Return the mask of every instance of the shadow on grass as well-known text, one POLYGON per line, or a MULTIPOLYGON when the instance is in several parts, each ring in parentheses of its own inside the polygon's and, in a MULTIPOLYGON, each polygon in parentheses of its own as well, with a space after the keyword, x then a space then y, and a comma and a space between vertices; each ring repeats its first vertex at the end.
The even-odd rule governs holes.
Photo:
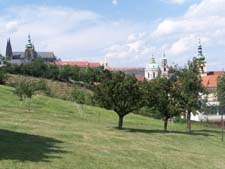
POLYGON ((220 134, 221 133, 221 129, 215 130, 205 129, 201 129, 203 130, 194 130, 197 132, 202 132, 209 133, 220 134))
POLYGON ((212 135, 206 132, 200 131, 195 131, 195 130, 190 133, 189 132, 175 131, 169 131, 159 130, 155 130, 139 129, 129 128, 126 128, 122 129, 123 131, 130 132, 136 132, 150 134, 172 134, 170 133, 175 134, 183 134, 187 135, 200 136, 212 136, 212 135))
POLYGON ((56 154, 66 153, 66 152, 59 149, 61 148, 57 145, 63 142, 60 141, 52 138, 35 135, 33 135, 6 130, 0 129, 0 160, 10 160, 27 161, 38 162, 42 161, 43 162, 47 162, 52 158, 59 158, 61 157, 56 154))

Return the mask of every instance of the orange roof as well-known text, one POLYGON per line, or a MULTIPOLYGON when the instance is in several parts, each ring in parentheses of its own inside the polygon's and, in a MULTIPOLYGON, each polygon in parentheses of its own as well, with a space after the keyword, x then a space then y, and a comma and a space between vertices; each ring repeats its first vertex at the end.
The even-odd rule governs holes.
POLYGON ((57 64, 55 65, 65 66, 63 65, 77 66, 81 68, 85 68, 87 67, 94 68, 101 67, 101 64, 96 62, 79 61, 59 61, 55 62, 57 64))
POLYGON ((209 88, 217 88, 217 81, 219 77, 224 75, 224 72, 219 72, 219 71, 217 72, 208 72, 207 75, 202 77, 202 83, 204 87, 209 88))
POLYGON ((112 71, 133 71, 131 70, 140 71, 144 71, 144 68, 125 68, 127 67, 122 68, 112 67, 107 67, 107 70, 112 71))
POLYGON ((143 82, 145 79, 146 78, 142 75, 135 75, 135 78, 139 81, 143 82))

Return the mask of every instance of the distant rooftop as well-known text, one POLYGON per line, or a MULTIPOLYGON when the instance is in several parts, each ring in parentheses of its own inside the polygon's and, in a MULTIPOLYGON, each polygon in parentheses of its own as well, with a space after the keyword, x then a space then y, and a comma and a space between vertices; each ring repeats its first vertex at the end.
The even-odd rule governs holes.
POLYGON ((209 88, 217 88, 217 82, 218 78, 224 75, 224 72, 222 71, 215 71, 213 72, 208 72, 207 75, 202 77, 202 83, 204 87, 209 88))
POLYGON ((56 65, 65 66, 63 65, 77 66, 81 68, 85 68, 89 67, 92 68, 96 68, 101 67, 101 64, 97 62, 80 61, 58 61, 54 63, 58 64, 56 65))
POLYGON ((144 68, 134 68, 124 67, 120 68, 114 67, 107 67, 107 70, 112 71, 144 71, 144 68))

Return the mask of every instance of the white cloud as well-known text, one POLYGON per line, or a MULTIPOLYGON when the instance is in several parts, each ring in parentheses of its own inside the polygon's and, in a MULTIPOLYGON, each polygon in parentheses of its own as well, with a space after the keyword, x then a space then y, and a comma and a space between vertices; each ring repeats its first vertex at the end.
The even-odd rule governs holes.
MULTIPOLYGON (((225 0, 202 0, 190 6, 183 15, 171 18, 161 19, 154 29, 150 31, 148 26, 137 23, 132 23, 124 21, 112 21, 92 11, 76 10, 69 8, 56 7, 36 6, 15 7, 0 13, 0 21, 1 25, 0 34, 0 40, 11 37, 13 49, 23 51, 27 40, 27 35, 30 33, 35 44, 37 50, 54 51, 56 55, 67 60, 100 60, 107 56, 110 65, 117 66, 144 66, 153 52, 158 59, 162 56, 163 50, 167 54, 170 62, 174 62, 182 64, 197 54, 197 43, 199 36, 203 44, 204 52, 208 61, 213 61, 214 64, 210 64, 211 68, 215 68, 220 69, 225 65, 225 61, 223 56, 225 51, 225 0), (217 61, 218 66, 214 67, 217 61)), ((1 40, 0 47, 0 52, 4 53, 5 44, 1 40)))
POLYGON ((115 5, 119 4, 118 3, 118 0, 112 0, 112 4, 115 5))
MULTIPOLYGON (((225 36, 225 0, 202 0, 198 3, 193 5, 185 12, 183 16, 172 18, 167 18, 160 22, 157 27, 152 34, 152 38, 157 39, 164 39, 168 42, 164 42, 168 45, 165 45, 169 55, 174 58, 179 62, 183 62, 184 60, 191 59, 194 55, 196 53, 197 39, 201 38, 203 45, 203 47, 207 53, 206 49, 209 48, 213 50, 218 46, 223 46, 225 49, 225 42, 224 38, 225 36)), ((222 60, 224 51, 220 50, 221 53, 218 56, 218 52, 216 52, 219 66, 215 69, 222 67, 225 62, 223 63, 220 61, 222 60)), ((215 56, 206 56, 208 60, 214 59, 215 61, 215 56)), ((209 68, 214 69, 213 66, 209 68)))
POLYGON ((146 63, 151 56, 153 51, 156 48, 149 43, 148 42, 147 35, 144 31, 140 33, 134 33, 130 34, 125 42, 117 44, 115 44, 105 49, 105 56, 109 62, 110 63, 115 66, 130 67, 130 66, 139 67, 144 67, 143 63, 146 63))
MULTIPOLYGON (((197 3, 190 6, 186 12, 182 15, 177 17, 163 19, 158 24, 155 29, 148 31, 142 36, 138 33, 129 35, 127 40, 118 44, 113 45, 106 50, 106 56, 111 60, 119 60, 119 63, 125 65, 129 64, 133 66, 145 65, 147 59, 151 56, 152 50, 156 57, 159 59, 164 51, 165 51, 171 64, 174 62, 182 65, 197 54, 198 39, 201 38, 205 55, 209 64, 209 69, 214 69, 221 70, 225 63, 224 57, 225 47, 225 0, 202 0, 197 3), (210 64, 213 60, 214 64, 210 64), (218 66, 214 66, 216 62, 218 66)), ((119 64, 115 61, 115 65, 119 64)))
MULTIPOLYGON (((18 7, 10 8, 0 15, 0 22, 3 26, 0 31, 0 38, 6 40, 9 36, 11 39, 13 50, 23 51, 24 47, 27 42, 27 35, 31 33, 32 40, 34 40, 36 49, 40 51, 54 51, 56 55, 66 60, 101 60, 102 53, 101 51, 108 46, 117 42, 119 42, 126 38, 130 33, 137 30, 137 26, 135 24, 123 21, 119 21, 117 22, 109 20, 92 11, 80 10, 76 10, 69 8, 56 7, 38 6, 27 6, 23 7, 18 7), (17 11, 21 11, 18 14, 17 11)), ((4 53, 5 49, 4 41, 1 41, 0 46, 0 53, 4 53)))

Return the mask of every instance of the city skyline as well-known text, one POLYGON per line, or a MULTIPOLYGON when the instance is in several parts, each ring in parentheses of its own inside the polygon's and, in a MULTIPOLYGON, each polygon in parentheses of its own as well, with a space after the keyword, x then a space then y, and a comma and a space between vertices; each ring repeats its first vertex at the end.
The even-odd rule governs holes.
POLYGON ((27 35, 30 34, 37 50, 42 51, 52 51, 63 60, 77 60, 100 61, 106 58, 110 65, 116 67, 144 67, 149 60, 153 53, 156 59, 160 61, 165 51, 169 62, 182 65, 197 55, 198 38, 202 39, 203 51, 206 58, 208 70, 223 70, 225 63, 223 56, 225 53, 225 32, 224 27, 225 13, 224 0, 154 0, 150 2, 146 0, 141 1, 115 0, 107 0, 103 2, 98 0, 92 1, 55 1, 51 0, 45 1, 32 1, 32 3, 27 0, 20 1, 20 2, 8 0, 4 1, 0 1, 1 14, 0 19, 2 27, 0 34, 0 53, 5 55, 6 40, 10 38, 14 52, 23 50, 27 41, 27 35))

